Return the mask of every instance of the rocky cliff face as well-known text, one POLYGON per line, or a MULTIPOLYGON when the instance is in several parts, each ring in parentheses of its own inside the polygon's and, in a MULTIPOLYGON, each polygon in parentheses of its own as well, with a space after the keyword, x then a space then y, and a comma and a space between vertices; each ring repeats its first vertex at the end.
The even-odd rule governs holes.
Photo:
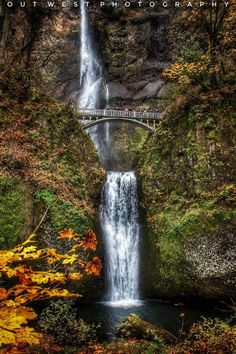
MULTIPOLYGON (((235 178, 235 127, 233 115, 234 105, 231 98, 226 94, 214 99, 214 110, 209 98, 208 103, 204 102, 204 95, 200 95, 189 97, 180 103, 175 101, 156 133, 152 138, 146 141, 139 164, 141 206, 144 211, 146 222, 143 233, 145 250, 143 255, 144 263, 143 271, 145 287, 144 294, 155 296, 159 294, 171 296, 180 295, 194 295, 212 297, 227 297, 235 295, 236 244, 235 233, 235 203, 236 199, 234 182, 235 178)), ((217 94, 212 92, 212 97, 217 94)))
MULTIPOLYGON (((92 36, 94 41, 94 47, 104 66, 104 75, 109 88, 110 105, 114 105, 119 104, 119 107, 150 107, 161 108, 165 100, 169 95, 164 82, 160 76, 162 70, 168 67, 170 61, 168 44, 166 36, 166 30, 169 19, 169 14, 167 10, 157 11, 153 11, 149 8, 134 9, 116 8, 109 7, 101 9, 96 3, 88 8, 92 36)), ((56 33, 62 32, 63 36, 58 35, 56 40, 53 44, 54 48, 57 42, 58 47, 70 47, 69 54, 65 52, 60 58, 53 70, 55 77, 53 88, 59 98, 66 100, 70 99, 79 89, 79 15, 77 11, 71 11, 68 15, 67 21, 57 25, 56 33)))
POLYGON ((169 55, 168 54, 168 45, 165 37, 166 27, 169 17, 167 11, 158 12, 150 11, 150 9, 122 11, 113 9, 113 13, 110 13, 109 17, 105 19, 104 43, 103 48, 103 57, 109 80, 110 95, 111 99, 128 100, 128 104, 138 104, 142 101, 152 98, 161 98, 160 92, 164 85, 164 83, 160 78, 161 71, 168 66, 169 55))

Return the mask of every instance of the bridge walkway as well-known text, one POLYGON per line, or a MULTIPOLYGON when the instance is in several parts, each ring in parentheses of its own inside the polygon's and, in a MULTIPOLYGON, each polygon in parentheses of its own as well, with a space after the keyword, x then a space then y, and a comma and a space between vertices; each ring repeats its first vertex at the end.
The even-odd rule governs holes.
POLYGON ((127 111, 104 109, 82 109, 78 111, 79 119, 82 123, 85 130, 97 124, 108 122, 124 122, 136 124, 141 126, 151 131, 154 131, 157 123, 159 123, 161 117, 160 113, 148 112, 131 111, 127 111))

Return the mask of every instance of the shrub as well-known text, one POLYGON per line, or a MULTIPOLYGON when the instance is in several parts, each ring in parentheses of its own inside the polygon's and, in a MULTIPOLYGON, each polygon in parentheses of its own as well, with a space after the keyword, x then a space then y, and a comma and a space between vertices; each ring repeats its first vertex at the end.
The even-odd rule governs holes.
POLYGON ((158 341, 151 343, 145 351, 144 354, 162 354, 166 353, 166 347, 162 339, 160 338, 159 337, 159 341, 158 341))
POLYGON ((65 345, 85 344, 86 343, 96 341, 96 328, 94 324, 88 324, 81 319, 78 320, 76 317, 76 311, 73 305, 73 300, 59 300, 57 301, 52 301, 48 307, 44 309, 40 317, 39 321, 39 325, 43 333, 50 335, 56 339, 58 344, 65 345))
POLYGON ((228 323, 218 319, 209 319, 203 318, 200 322, 193 324, 189 332, 184 340, 180 343, 175 346, 168 349, 168 354, 181 354, 185 353, 194 354, 232 354, 236 352, 236 327, 231 327, 228 323))

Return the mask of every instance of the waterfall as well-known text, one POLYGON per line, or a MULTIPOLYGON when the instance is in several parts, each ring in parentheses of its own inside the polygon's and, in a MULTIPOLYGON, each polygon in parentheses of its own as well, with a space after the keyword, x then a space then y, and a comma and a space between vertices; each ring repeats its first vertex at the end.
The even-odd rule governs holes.
POLYGON ((80 28, 81 32, 80 59, 80 85, 82 89, 79 99, 79 107, 89 109, 98 108, 100 99, 100 92, 103 85, 105 85, 105 90, 107 90, 106 85, 102 76, 102 67, 97 58, 93 48, 90 33, 88 21, 88 17, 86 9, 82 0, 80 7, 81 11, 81 24, 80 28))
MULTIPOLYGON (((109 96, 108 86, 103 76, 103 69, 94 49, 93 43, 90 31, 87 10, 82 0, 80 3, 81 18, 80 29, 81 34, 80 39, 80 86, 81 88, 78 103, 78 108, 89 109, 101 108, 104 104, 108 104, 109 96)), ((100 126, 96 126, 89 129, 87 131, 90 135, 98 152, 101 161, 105 164, 106 156, 107 155, 106 151, 109 151, 110 142, 109 131, 109 123, 105 123, 105 127, 100 126)))
MULTIPOLYGON (((139 249, 138 251, 139 236, 136 175, 132 172, 108 172, 107 177, 102 194, 102 201, 100 215, 101 225, 105 244, 107 259, 106 265, 107 269, 108 291, 107 297, 110 303, 123 304, 134 303, 138 296, 139 249)), ((108 89, 104 79, 102 67, 94 51, 91 37, 89 27, 87 11, 81 0, 81 41, 80 64, 80 84, 81 88, 77 107, 91 109, 101 107, 101 99, 108 101, 109 97, 108 89)), ((95 145, 102 163, 108 158, 111 145, 109 123, 106 123, 99 128, 95 126, 88 131, 95 145)))
POLYGON ((139 248, 139 235, 138 214, 137 191, 137 184, 134 172, 107 172, 107 179, 103 188, 100 215, 103 234, 105 240, 106 248, 108 288, 108 300, 112 302, 120 302, 127 303, 138 298, 139 248))

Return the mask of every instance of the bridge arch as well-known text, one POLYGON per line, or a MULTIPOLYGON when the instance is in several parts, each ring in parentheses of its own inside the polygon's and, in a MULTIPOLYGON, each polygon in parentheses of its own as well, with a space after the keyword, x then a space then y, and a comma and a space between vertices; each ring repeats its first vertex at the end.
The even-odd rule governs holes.
POLYGON ((135 120, 134 118, 122 117, 105 117, 95 120, 89 121, 89 123, 83 124, 82 125, 83 129, 85 130, 92 127, 97 125, 100 124, 108 122, 119 122, 117 123, 123 122, 133 124, 141 127, 151 132, 154 132, 154 128, 151 126, 139 120, 135 120))

